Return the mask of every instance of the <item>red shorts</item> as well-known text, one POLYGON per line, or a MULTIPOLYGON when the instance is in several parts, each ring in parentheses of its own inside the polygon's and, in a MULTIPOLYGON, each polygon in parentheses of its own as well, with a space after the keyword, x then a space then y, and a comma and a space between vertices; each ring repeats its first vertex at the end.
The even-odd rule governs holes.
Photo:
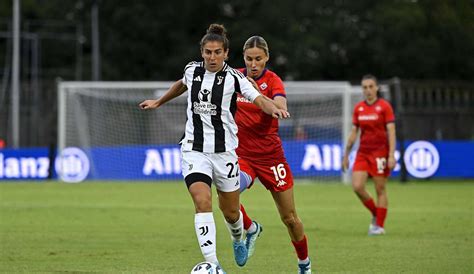
POLYGON ((293 187, 293 176, 290 168, 285 158, 280 160, 262 161, 255 161, 255 160, 239 158, 239 164, 240 170, 246 173, 252 177, 252 184, 248 187, 250 188, 256 178, 258 178, 265 188, 271 191, 277 192, 281 192, 289 189, 293 187))
POLYGON ((385 149, 380 151, 376 151, 369 153, 362 153, 358 151, 356 157, 353 167, 352 171, 366 171, 372 177, 382 176, 383 177, 387 177, 390 175, 390 171, 387 165, 388 152, 385 149))

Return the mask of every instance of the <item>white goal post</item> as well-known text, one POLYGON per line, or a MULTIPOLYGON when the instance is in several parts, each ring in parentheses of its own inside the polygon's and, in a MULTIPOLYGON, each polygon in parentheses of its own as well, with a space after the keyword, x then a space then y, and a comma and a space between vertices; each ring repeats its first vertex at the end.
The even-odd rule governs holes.
MULTIPOLYGON (((60 161, 56 161, 56 168, 59 179, 73 182, 85 180, 172 180, 181 179, 179 149, 177 143, 184 132, 186 100, 186 93, 154 111, 143 111, 138 108, 138 104, 145 99, 159 98, 173 82, 59 82, 58 87, 58 153, 60 161)), ((286 156, 296 178, 308 178, 315 181, 348 181, 349 175, 341 172, 341 158, 344 146, 351 128, 351 116, 353 105, 363 98, 360 87, 354 87, 344 81, 310 81, 306 82, 286 81, 285 86, 291 119, 281 120, 279 133, 283 141, 286 156)))

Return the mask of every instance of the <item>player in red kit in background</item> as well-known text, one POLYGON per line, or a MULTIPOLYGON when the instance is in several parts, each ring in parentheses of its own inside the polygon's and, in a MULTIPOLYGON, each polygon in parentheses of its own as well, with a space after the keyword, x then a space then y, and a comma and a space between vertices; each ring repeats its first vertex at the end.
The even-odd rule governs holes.
MULTIPOLYGON (((267 117, 261 110, 252 106, 250 102, 239 95, 237 102, 236 122, 238 126, 239 145, 237 151, 241 173, 241 191, 251 186, 255 178, 259 178, 262 183, 271 193, 282 220, 287 228, 298 257, 298 273, 303 274, 311 273, 311 264, 308 254, 307 239, 304 233, 303 225, 296 212, 293 190, 293 177, 289 166, 286 160, 278 132, 278 121, 267 117)), ((287 110, 286 94, 282 81, 279 76, 266 68, 266 64, 269 59, 269 52, 267 42, 260 36, 252 36, 244 43, 243 52, 246 68, 239 69, 256 86, 262 94, 269 98, 278 108, 287 110)), ((244 228, 247 232, 246 239, 246 244, 249 251, 249 257, 254 253, 255 243, 263 227, 258 223, 251 220, 241 204, 244 221, 244 228)))
POLYGON ((388 201, 386 189, 386 185, 390 170, 394 168, 396 163, 394 155, 396 142, 395 133, 395 119, 392 108, 389 102, 379 97, 379 89, 376 77, 372 75, 365 75, 362 79, 362 87, 365 100, 360 102, 355 106, 353 116, 353 126, 347 142, 343 159, 343 166, 344 170, 348 170, 349 166, 349 154, 356 139, 359 128, 361 132, 360 143, 352 171, 352 182, 353 190, 364 205, 372 213, 372 221, 369 227, 369 235, 380 235, 385 234, 384 223, 387 213, 388 201), (377 196, 377 205, 365 188, 366 182, 370 176, 374 183, 377 196))

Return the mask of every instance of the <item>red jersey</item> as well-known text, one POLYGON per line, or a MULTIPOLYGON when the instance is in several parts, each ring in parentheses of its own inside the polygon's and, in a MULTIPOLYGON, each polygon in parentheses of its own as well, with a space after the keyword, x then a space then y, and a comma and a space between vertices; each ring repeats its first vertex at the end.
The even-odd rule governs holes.
MULTIPOLYGON (((239 94, 237 100, 237 110, 235 118, 238 128, 239 145, 237 149, 237 153, 239 157, 249 157, 253 159, 257 158, 264 159, 279 159, 284 158, 284 154, 281 141, 278 132, 278 120, 265 113, 259 108, 239 94)), ((265 69, 260 77, 255 80, 262 94, 272 99, 278 96, 282 96, 286 97, 286 93, 284 89, 283 83, 279 76, 269 70, 265 69)), ((246 76, 246 69, 238 69, 246 76)))
POLYGON ((353 124, 361 129, 361 133, 359 151, 363 153, 369 153, 378 150, 389 150, 386 126, 387 124, 395 121, 393 110, 389 102, 379 97, 374 103, 370 105, 365 101, 361 101, 355 106, 353 116, 353 124))

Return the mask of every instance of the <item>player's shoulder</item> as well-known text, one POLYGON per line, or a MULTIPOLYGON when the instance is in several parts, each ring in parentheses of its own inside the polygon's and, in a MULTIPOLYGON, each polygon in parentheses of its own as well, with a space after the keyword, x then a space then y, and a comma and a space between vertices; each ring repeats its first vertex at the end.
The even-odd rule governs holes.
POLYGON ((360 102, 356 103, 354 109, 357 109, 362 110, 360 109, 362 106, 362 109, 365 104, 366 106, 366 104, 365 100, 361 100, 363 101, 358 101, 360 102))
POLYGON ((204 67, 204 66, 203 62, 193 61, 190 62, 185 66, 184 71, 185 72, 190 69, 192 69, 198 67, 204 67))
POLYGON ((377 103, 378 104, 381 106, 383 106, 385 108, 390 108, 392 107, 390 102, 386 100, 383 98, 378 98, 377 103))
POLYGON ((238 69, 233 68, 230 66, 226 64, 223 70, 224 70, 230 74, 231 75, 240 79, 246 78, 244 74, 238 69))
POLYGON ((269 78, 281 79, 276 73, 269 69, 266 69, 265 76, 269 78))
POLYGON ((265 81, 270 83, 273 82, 283 83, 282 79, 274 72, 266 68, 262 76, 261 75, 261 79, 265 81))

